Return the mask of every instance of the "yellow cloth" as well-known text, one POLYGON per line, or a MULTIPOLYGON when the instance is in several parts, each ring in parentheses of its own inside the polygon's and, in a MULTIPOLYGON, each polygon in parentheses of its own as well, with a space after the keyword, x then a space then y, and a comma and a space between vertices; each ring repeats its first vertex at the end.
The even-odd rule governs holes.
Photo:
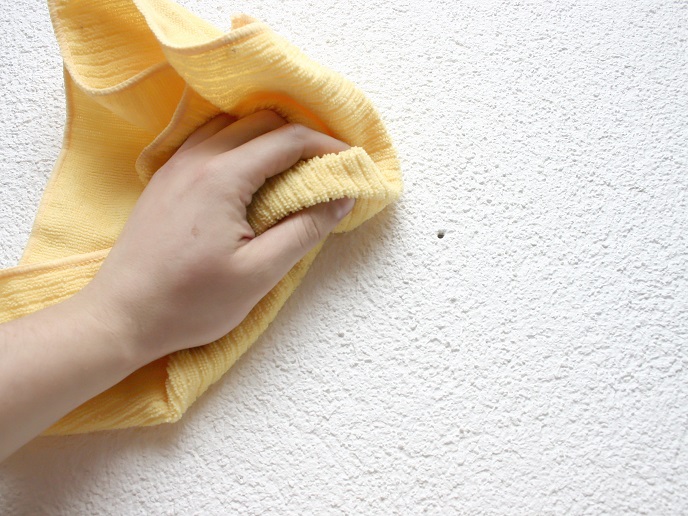
MULTIPOLYGON (((241 117, 267 107, 292 120, 329 134, 352 145, 349 151, 303 161, 263 185, 248 209, 248 220, 258 235, 290 213, 314 204, 342 197, 356 197, 356 206, 335 231, 352 230, 401 195, 402 184, 397 154, 374 106, 352 82, 316 63, 267 26, 243 14, 232 17, 232 30, 226 34, 169 0, 48 0, 53 25, 63 55, 67 113, 63 147, 45 192, 24 254, 18 266, 0 272, 0 323, 24 316, 75 294, 94 276, 118 235, 150 176, 164 164, 192 131, 222 111, 241 117)), ((152 362, 63 417, 41 435, 69 434, 173 422, 213 383, 225 373, 266 328, 303 277, 321 246, 300 261, 233 332, 213 343, 172 354, 152 362)))

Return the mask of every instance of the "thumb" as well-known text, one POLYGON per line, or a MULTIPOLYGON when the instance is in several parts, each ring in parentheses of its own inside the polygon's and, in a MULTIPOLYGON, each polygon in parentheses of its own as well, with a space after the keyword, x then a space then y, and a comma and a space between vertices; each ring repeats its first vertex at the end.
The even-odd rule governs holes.
POLYGON ((337 225, 352 209, 355 203, 355 199, 343 198, 330 202, 317 204, 289 216, 251 241, 246 247, 246 251, 250 253, 252 257, 269 265, 263 270, 268 270, 272 280, 276 283, 302 258, 332 231, 337 225))

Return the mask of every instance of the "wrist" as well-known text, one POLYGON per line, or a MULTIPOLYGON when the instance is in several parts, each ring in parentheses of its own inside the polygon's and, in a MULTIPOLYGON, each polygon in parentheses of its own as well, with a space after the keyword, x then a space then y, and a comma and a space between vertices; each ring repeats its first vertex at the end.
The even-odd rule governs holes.
POLYGON ((149 357, 145 353, 144 339, 133 317, 107 300, 101 294, 87 287, 65 302, 69 305, 69 309, 79 314, 80 323, 85 325, 93 336, 93 340, 103 344, 102 346, 117 356, 125 367, 129 367, 134 371, 159 357, 149 357))
POLYGON ((66 300, 0 326, 0 346, 7 351, 0 362, 0 460, 76 408, 121 381, 147 363, 131 330, 117 317, 111 317, 89 292, 73 296, 66 300))

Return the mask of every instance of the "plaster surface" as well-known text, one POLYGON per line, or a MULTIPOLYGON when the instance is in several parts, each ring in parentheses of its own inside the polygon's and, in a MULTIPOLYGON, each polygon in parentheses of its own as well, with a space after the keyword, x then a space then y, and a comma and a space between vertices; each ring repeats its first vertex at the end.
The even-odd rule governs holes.
MULTIPOLYGON (((244 12, 265 21, 315 59, 355 81, 376 104, 398 148, 407 185, 402 201, 352 233, 331 238, 302 285, 256 345, 174 425, 34 440, 0 466, 0 513, 13 515, 138 514, 688 514, 688 28, 688 4, 685 0, 442 1, 285 0, 278 2, 187 0, 180 3, 225 29, 232 13, 244 12)), ((61 146, 64 112, 61 61, 45 4, 18 0, 2 5, 0 67, 0 267, 14 266, 22 253, 43 190, 61 146)))

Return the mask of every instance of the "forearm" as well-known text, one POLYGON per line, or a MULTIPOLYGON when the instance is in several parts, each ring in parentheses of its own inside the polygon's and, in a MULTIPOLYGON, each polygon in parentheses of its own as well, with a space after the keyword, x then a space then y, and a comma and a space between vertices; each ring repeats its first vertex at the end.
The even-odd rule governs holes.
POLYGON ((147 362, 129 344, 127 335, 117 331, 115 326, 106 324, 85 306, 87 302, 77 295, 57 305, 0 326, 0 462, 73 409, 120 381, 147 362))

